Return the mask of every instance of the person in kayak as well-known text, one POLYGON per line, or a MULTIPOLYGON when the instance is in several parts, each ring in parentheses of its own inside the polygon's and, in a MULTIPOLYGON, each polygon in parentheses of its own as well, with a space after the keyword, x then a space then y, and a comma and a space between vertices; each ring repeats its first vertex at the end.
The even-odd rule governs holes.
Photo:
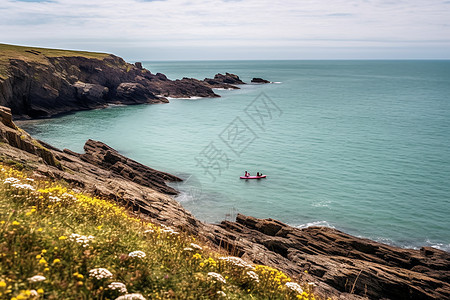
POLYGON ((250 172, 249 174, 246 170, 245 173, 245 175, 243 176, 248 177, 250 176, 250 172))

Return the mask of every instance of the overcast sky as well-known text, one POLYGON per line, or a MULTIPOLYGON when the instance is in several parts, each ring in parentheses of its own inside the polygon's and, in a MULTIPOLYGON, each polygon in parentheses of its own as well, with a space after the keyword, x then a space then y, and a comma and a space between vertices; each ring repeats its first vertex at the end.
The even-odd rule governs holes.
POLYGON ((0 0, 0 43, 5 43, 46 47, 89 50, 113 53, 129 60, 252 59, 392 59, 403 58, 450 59, 450 1, 426 0, 277 0, 164 0, 156 1, 134 0, 47 0, 0 0))

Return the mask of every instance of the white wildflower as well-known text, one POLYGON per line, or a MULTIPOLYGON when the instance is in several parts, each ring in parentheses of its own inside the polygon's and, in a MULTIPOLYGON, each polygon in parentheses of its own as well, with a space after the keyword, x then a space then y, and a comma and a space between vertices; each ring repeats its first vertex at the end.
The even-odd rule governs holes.
POLYGON ((123 295, 115 299, 116 300, 146 300, 144 296, 141 294, 136 293, 132 294, 129 294, 123 295))
POLYGON ((201 250, 204 249, 200 246, 194 243, 191 243, 190 246, 194 249, 201 250))
POLYGON ((316 287, 317 285, 317 284, 313 282, 309 282, 308 285, 312 287, 316 287))
POLYGON ((246 274, 256 282, 259 282, 259 278, 258 274, 257 274, 253 271, 248 271, 246 274))
POLYGON ((143 232, 145 233, 154 233, 154 230, 153 229, 149 229, 145 231, 143 232))
POLYGON ((28 278, 28 281, 33 282, 40 282, 46 280, 46 277, 40 275, 36 275, 30 278, 28 278))
POLYGON ((161 224, 162 229, 163 227, 162 232, 167 233, 169 233, 171 235, 178 235, 179 233, 173 229, 163 224, 161 224))
POLYGON ((254 269, 254 267, 253 265, 246 262, 242 259, 238 257, 229 256, 227 257, 219 257, 219 259, 232 264, 238 267, 253 269, 254 269))
POLYGON ((30 295, 32 298, 36 298, 40 296, 39 295, 37 291, 33 289, 31 290, 30 291, 30 295))
POLYGON ((74 241, 80 244, 82 244, 83 247, 87 247, 89 244, 95 237, 91 235, 87 236, 82 235, 74 233, 73 233, 69 236, 69 240, 74 241))
POLYGON ((17 189, 24 189, 34 191, 35 189, 32 185, 28 184, 23 184, 15 183, 11 185, 13 187, 17 189))
POLYGON ((50 203, 51 202, 58 202, 62 200, 58 197, 56 196, 49 196, 50 203))
POLYGON ((108 285, 109 290, 110 289, 113 290, 117 290, 121 293, 127 293, 127 290, 126 285, 120 282, 113 282, 108 285))
POLYGON ((174 230, 169 228, 170 229, 163 229, 162 232, 167 233, 171 235, 178 235, 179 233, 175 231, 174 230))
POLYGON ((5 184, 12 184, 19 183, 20 181, 19 179, 12 177, 8 177, 10 178, 6 178, 4 181, 5 184))
POLYGON ((26 178, 27 181, 33 182, 36 181, 32 178, 26 178))
POLYGON ((226 283, 226 281, 224 277, 220 274, 213 272, 209 272, 207 275, 214 278, 214 279, 223 283, 226 283))
POLYGON ((128 256, 133 257, 143 258, 147 255, 142 251, 132 251, 134 252, 130 252, 128 255, 128 256))
POLYGON ((66 192, 62 194, 61 197, 66 198, 70 198, 74 200, 77 200, 77 198, 73 195, 66 192))
POLYGON ((290 289, 298 293, 298 294, 302 294, 303 292, 303 291, 299 284, 298 284, 294 282, 288 282, 284 285, 290 289))
POLYGON ((189 247, 187 247, 182 250, 184 251, 193 251, 195 250, 189 247))
POLYGON ((226 297, 226 293, 222 291, 217 291, 216 295, 217 293, 217 295, 222 297, 226 297))
POLYGON ((89 275, 90 277, 94 277, 99 280, 107 278, 111 278, 113 276, 111 272, 104 268, 97 268, 89 271, 89 275))

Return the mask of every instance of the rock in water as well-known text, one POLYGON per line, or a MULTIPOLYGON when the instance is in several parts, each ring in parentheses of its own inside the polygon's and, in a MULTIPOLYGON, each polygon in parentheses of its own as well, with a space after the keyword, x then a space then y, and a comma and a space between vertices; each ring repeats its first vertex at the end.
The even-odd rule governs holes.
POLYGON ((271 83, 270 81, 260 78, 254 78, 250 81, 253 83, 263 83, 261 84, 271 83))

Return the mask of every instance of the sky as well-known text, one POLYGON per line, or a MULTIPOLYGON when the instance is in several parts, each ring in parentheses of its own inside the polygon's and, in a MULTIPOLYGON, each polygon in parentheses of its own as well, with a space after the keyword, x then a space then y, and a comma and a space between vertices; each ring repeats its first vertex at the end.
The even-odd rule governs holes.
POLYGON ((209 60, 250 59, 450 59, 450 1, 426 0, 235 0, 78 0, 0 0, 0 43, 52 48, 73 49, 113 53, 130 61, 145 60, 209 60))

